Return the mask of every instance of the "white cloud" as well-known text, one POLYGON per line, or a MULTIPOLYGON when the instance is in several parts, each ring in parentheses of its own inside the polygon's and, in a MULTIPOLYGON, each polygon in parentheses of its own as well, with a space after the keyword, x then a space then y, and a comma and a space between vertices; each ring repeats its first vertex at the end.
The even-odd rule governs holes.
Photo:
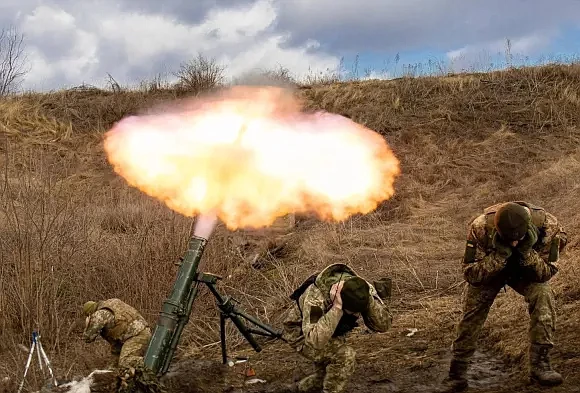
POLYGON ((384 71, 374 71, 374 70, 366 74, 361 78, 359 79, 366 80, 388 80, 393 78, 393 76, 390 72, 384 71))
POLYGON ((34 36, 38 36, 46 33, 65 30, 75 29, 75 18, 69 13, 63 10, 54 8, 47 6, 38 6, 29 14, 25 16, 22 25, 22 27, 26 33, 34 36))
POLYGON ((486 41, 477 44, 467 45, 455 50, 448 51, 446 55, 450 63, 450 67, 452 71, 459 71, 471 67, 483 67, 488 66, 498 60, 506 62, 508 55, 520 57, 532 56, 538 54, 548 47, 558 32, 554 30, 536 32, 509 41, 509 47, 507 39, 500 40, 486 41))
POLYGON ((269 69, 282 65, 289 68, 300 77, 311 69, 321 70, 337 67, 339 58, 313 50, 319 43, 309 42, 300 47, 283 47, 283 36, 274 34, 269 30, 276 19, 276 13, 269 0, 261 0, 244 8, 211 10, 199 24, 188 24, 168 15, 144 13, 131 13, 111 4, 100 4, 96 6, 65 9, 46 5, 38 6, 24 17, 20 28, 37 45, 29 45, 29 56, 32 69, 25 82, 26 88, 59 88, 58 84, 100 83, 109 71, 121 84, 133 83, 134 70, 149 69, 149 76, 153 76, 164 65, 175 70, 179 64, 162 64, 165 58, 177 63, 194 57, 199 53, 214 58, 226 67, 227 76, 233 78, 256 68, 269 69), (45 43, 49 41, 62 43, 55 50, 45 43))
POLYGON ((64 73, 70 81, 76 80, 79 84, 85 81, 97 67, 99 63, 98 52, 98 37, 94 34, 79 28, 75 17, 66 11, 46 6, 39 6, 23 18, 21 28, 28 39, 47 44, 46 46, 31 45, 26 49, 31 64, 31 69, 25 80, 24 87, 48 87, 50 80, 60 73, 64 73), (66 52, 60 53, 52 53, 53 51, 62 49, 64 45, 66 52))

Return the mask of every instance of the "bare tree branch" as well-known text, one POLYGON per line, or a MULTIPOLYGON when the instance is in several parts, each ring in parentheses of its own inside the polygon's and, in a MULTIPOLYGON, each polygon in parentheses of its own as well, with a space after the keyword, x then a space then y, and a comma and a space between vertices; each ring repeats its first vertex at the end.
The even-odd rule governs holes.
POLYGON ((16 29, 12 28, 0 30, 0 96, 5 96, 12 93, 17 90, 24 76, 28 71, 25 67, 27 60, 23 45, 24 35, 19 33, 16 29))

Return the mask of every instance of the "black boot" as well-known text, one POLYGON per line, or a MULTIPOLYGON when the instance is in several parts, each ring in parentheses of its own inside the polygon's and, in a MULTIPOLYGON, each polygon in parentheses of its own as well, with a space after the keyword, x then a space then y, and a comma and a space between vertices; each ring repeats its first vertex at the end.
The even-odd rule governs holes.
POLYGON ((468 387, 468 383, 466 377, 467 370, 468 366, 468 362, 454 359, 451 362, 448 376, 445 378, 438 389, 436 389, 436 393, 445 393, 460 392, 464 390, 468 387))
POLYGON ((551 368, 549 356, 550 346, 544 345, 532 344, 530 347, 530 378, 535 381, 544 386, 555 386, 561 384, 563 380, 562 376, 551 368))

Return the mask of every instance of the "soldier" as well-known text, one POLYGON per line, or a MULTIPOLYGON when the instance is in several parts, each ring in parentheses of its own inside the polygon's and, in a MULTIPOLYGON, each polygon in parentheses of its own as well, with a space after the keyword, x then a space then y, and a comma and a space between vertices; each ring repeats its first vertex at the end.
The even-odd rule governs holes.
POLYGON ((143 366, 143 359, 146 348, 151 338, 151 331, 145 319, 132 307, 118 299, 110 299, 99 302, 89 301, 84 304, 83 311, 86 316, 86 327, 84 333, 84 340, 88 343, 93 342, 100 334, 111 346, 111 352, 115 359, 115 365, 121 369, 143 366))
POLYGON ((558 271, 559 254, 564 251, 567 240, 566 234, 554 216, 541 208, 525 202, 506 202, 486 208, 483 213, 471 221, 467 235, 467 242, 463 262, 463 273, 468 285, 463 317, 458 326, 456 339, 452 347, 453 357, 451 361, 449 373, 439 391, 462 391, 468 387, 466 376, 469 362, 476 349, 476 343, 489 311, 499 291, 507 284, 524 297, 529 306, 530 322, 529 335, 530 343, 529 354, 530 366, 529 370, 531 380, 546 386, 554 386, 562 383, 562 376, 552 369, 548 354, 552 347, 556 318, 553 292, 548 282, 558 271))
POLYGON ((383 332, 391 327, 392 317, 387 302, 390 298, 391 284, 389 279, 384 279, 372 285, 357 275, 354 271, 344 264, 333 264, 306 280, 290 297, 297 303, 284 323, 284 339, 303 356, 314 363, 316 371, 297 383, 286 386, 287 390, 293 392, 322 391, 326 393, 338 393, 343 391, 354 369, 355 363, 355 350, 346 343, 345 336, 348 332, 358 326, 358 319, 361 314, 366 326, 375 332, 383 332))

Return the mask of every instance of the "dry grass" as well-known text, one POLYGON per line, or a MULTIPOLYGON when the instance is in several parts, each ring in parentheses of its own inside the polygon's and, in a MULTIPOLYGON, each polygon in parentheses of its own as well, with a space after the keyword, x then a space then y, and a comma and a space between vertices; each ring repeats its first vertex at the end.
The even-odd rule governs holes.
MULTIPOLYGON (((563 328, 557 338, 564 354, 579 337, 572 324, 580 315, 580 276, 576 236, 580 221, 575 205, 580 186, 580 153, 578 149, 580 110, 580 66, 548 66, 483 74, 324 84, 303 87, 297 92, 307 100, 310 109, 322 109, 346 115, 384 135, 401 161, 403 174, 397 183, 397 194, 374 213, 338 224, 324 223, 305 217, 298 220, 295 230, 277 241, 284 247, 258 265, 252 263, 253 248, 242 246, 250 234, 218 229, 204 257, 204 269, 224 276, 223 289, 240 300, 246 310, 278 325, 288 304, 286 297, 300 280, 331 262, 347 262, 371 279, 387 274, 395 279, 396 328, 419 326, 428 335, 436 333, 435 325, 445 327, 442 343, 449 345, 460 310, 461 275, 459 269, 467 221, 489 204, 508 199, 526 199, 545 206, 562 220, 572 240, 560 274, 554 281, 563 328)), ((124 184, 108 167, 99 138, 115 121, 161 100, 176 98, 182 93, 171 89, 152 89, 148 92, 109 92, 87 89, 43 94, 29 94, 0 101, 0 164, 3 172, 0 187, 0 380, 6 376, 18 381, 27 355, 16 346, 28 343, 31 329, 40 327, 46 349, 63 379, 106 363, 107 349, 103 343, 86 346, 81 339, 80 305, 88 299, 118 297, 135 306, 153 323, 176 273, 174 263, 183 252, 192 223, 124 184)), ((499 297, 486 326, 484 340, 519 366, 525 349, 526 309, 510 292, 499 297)), ((204 293, 199 298, 182 341, 180 356, 197 353, 201 347, 213 348, 219 339, 214 301, 204 293)), ((576 364, 562 356, 557 361, 569 371, 576 364)), ((231 344, 243 343, 231 329, 231 344)), ((378 357, 379 352, 364 355, 370 360, 378 357)))

